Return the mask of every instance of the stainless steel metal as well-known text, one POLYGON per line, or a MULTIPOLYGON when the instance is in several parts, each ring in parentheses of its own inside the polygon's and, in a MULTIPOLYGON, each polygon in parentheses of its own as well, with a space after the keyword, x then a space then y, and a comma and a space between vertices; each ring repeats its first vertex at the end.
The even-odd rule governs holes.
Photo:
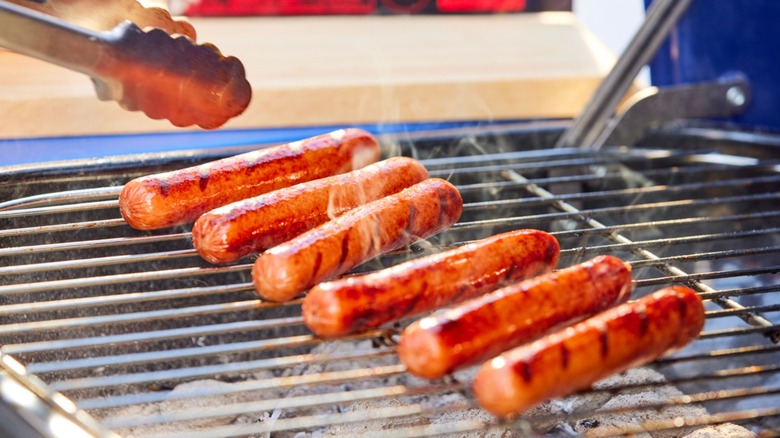
POLYGON ((605 128, 608 120, 615 114, 619 103, 624 97, 630 86, 640 71, 650 60, 664 40, 690 5, 691 0, 654 0, 648 8, 645 19, 610 71, 600 84, 580 114, 574 119, 572 124, 557 141, 556 147, 591 147, 605 128))
POLYGON ((19 436, 49 438, 84 437, 97 437, 114 438, 116 435, 104 429, 91 418, 65 398, 51 391, 43 384, 35 378, 27 375, 24 367, 9 356, 3 355, 0 359, 0 396, 3 408, 14 412, 3 415, 4 421, 0 428, 4 436, 19 436))
POLYGON ((109 31, 103 32, 85 29, 49 15, 0 0, 0 46, 88 75, 93 79, 98 97, 102 100, 114 100, 127 110, 135 111, 140 110, 153 119, 167 119, 176 126, 198 125, 204 128, 216 128, 245 110, 251 97, 251 88, 247 82, 242 64, 237 58, 224 56, 212 45, 198 45, 185 36, 172 37, 163 30, 155 28, 145 31, 130 21, 124 21, 109 31))
MULTIPOLYGON (((390 436, 438 436, 448 433, 587 433, 596 436, 672 428, 677 435, 703 425, 736 422, 769 434, 780 426, 780 347, 772 343, 780 329, 780 228, 776 225, 780 212, 780 149, 753 148, 745 135, 738 154, 699 140, 721 138, 715 130, 688 140, 684 148, 553 148, 554 137, 533 147, 540 134, 511 130, 494 133, 480 132, 452 137, 440 132, 401 146, 421 158, 432 175, 447 178, 457 185, 465 200, 464 215, 456 225, 426 242, 369 263, 357 271, 371 270, 510 229, 539 228, 553 232, 563 246, 561 267, 601 254, 613 254, 632 263, 638 297, 669 284, 683 283, 696 288, 707 301, 707 323, 700 339, 674 355, 508 422, 499 421, 479 410, 470 394, 470 369, 434 382, 409 377, 395 355, 395 341, 406 321, 327 343, 311 335, 300 318, 300 300, 284 304, 264 302, 253 293, 250 276, 251 257, 226 266, 211 267, 192 251, 188 227, 141 233, 122 224, 110 189, 139 174, 139 166, 127 161, 128 173, 86 166, 90 180, 25 177, 0 180, 0 353, 22 363, 26 373, 44 382, 47 391, 67 396, 104 428, 126 436, 249 436, 270 433, 290 437, 301 431, 347 436, 371 431, 390 436), (556 193, 561 185, 579 187, 577 192, 556 193), (618 431, 615 418, 633 418, 618 431)), ((160 167, 140 167, 151 173, 160 167)))
POLYGON ((687 119, 724 119, 738 115, 746 109, 750 101, 750 88, 746 78, 739 76, 726 78, 717 82, 664 88, 650 87, 641 91, 626 104, 627 108, 608 121, 603 131, 590 147, 597 149, 605 145, 631 146, 637 144, 649 129, 660 126, 662 123, 687 119))

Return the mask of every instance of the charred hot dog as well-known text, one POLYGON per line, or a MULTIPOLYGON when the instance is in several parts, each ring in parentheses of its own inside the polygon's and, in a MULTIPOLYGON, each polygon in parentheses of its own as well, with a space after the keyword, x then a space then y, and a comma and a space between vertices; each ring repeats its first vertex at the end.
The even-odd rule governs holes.
POLYGON ((404 157, 395 157, 351 172, 311 181, 232 203, 205 213, 196 220, 192 230, 193 244, 203 258, 212 263, 227 263, 238 259, 252 252, 262 251, 289 240, 307 230, 360 205, 395 193, 427 178, 429 173, 419 161, 404 157))
POLYGON ((473 388, 478 401, 483 408, 499 416, 505 416, 522 412, 545 400, 563 396, 588 387, 595 382, 608 376, 651 361, 665 353, 681 348, 698 336, 703 326, 705 317, 702 301, 695 291, 683 286, 673 286, 661 290, 638 300, 618 306, 568 328, 548 335, 534 342, 507 352, 485 363, 479 370, 473 383, 473 388))
POLYGON ((462 303, 439 314, 427 317, 413 323, 404 330, 398 348, 399 357, 413 375, 428 378, 438 378, 460 367, 480 362, 537 337, 554 327, 589 316, 628 299, 631 289, 631 275, 629 266, 615 257, 601 256, 584 263, 528 279, 462 303))
POLYGON ((120 193, 119 200, 121 214, 132 228, 144 230, 163 228, 179 224, 192 222, 205 212, 229 203, 303 182, 350 171, 377 161, 380 154, 379 146, 375 138, 367 132, 359 129, 341 130, 300 141, 259 150, 180 170, 141 177, 128 182, 120 193))
POLYGON ((451 250, 407 262, 370 274, 318 284, 309 291, 303 302, 303 315, 305 323, 316 334, 322 337, 334 337, 379 326, 386 323, 480 295, 504 285, 550 271, 557 265, 560 248, 556 239, 548 233, 537 230, 518 230, 497 235, 451 250))
POLYGON ((341 274, 379 255, 433 235, 457 221, 462 211, 462 200, 458 191, 453 185, 441 179, 434 178, 425 180, 398 193, 358 207, 261 254, 254 264, 252 271, 253 282, 259 295, 271 301, 285 301, 293 298, 312 286, 341 274))

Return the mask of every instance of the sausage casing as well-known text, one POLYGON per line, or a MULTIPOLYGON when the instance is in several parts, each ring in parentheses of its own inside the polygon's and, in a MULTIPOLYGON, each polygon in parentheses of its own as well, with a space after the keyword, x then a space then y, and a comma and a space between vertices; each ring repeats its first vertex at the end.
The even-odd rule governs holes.
POLYGON ((287 144, 267 148, 179 170, 146 176, 132 180, 123 187, 119 197, 120 212, 131 227, 143 230, 158 229, 194 221, 205 212, 229 203, 303 182, 346 172, 377 161, 380 154, 379 144, 370 133, 357 129, 346 129, 287 144))
POLYGON ((366 203, 395 193, 427 178, 429 173, 419 161, 405 157, 395 157, 353 171, 300 184, 229 204, 205 213, 198 218, 192 228, 193 243, 199 254, 210 263, 228 263, 253 252, 262 251, 282 243, 351 209, 366 203))
POLYGON ((665 353, 681 348, 698 336, 703 326, 705 317, 702 301, 695 291, 683 286, 672 286, 632 302, 618 306, 563 330, 545 336, 534 342, 509 351, 485 363, 478 371, 473 382, 473 389, 479 404, 488 411, 500 416, 516 414, 548 399, 561 397, 590 386, 595 382, 608 376, 647 363, 665 353))
POLYGON ((450 250, 413 260, 366 275, 337 280, 317 285, 308 292, 303 302, 303 315, 305 323, 316 334, 322 337, 335 337, 371 328, 412 315, 437 309, 445 305, 474 297, 513 282, 551 271, 557 264, 560 251, 558 241, 551 235, 541 230, 517 230, 497 235, 450 250))
POLYGON ((265 252, 255 261, 252 271, 253 282, 258 293, 263 298, 274 301, 287 301, 314 285, 339 275, 381 254, 431 236, 456 222, 462 211, 462 200, 456 187, 442 179, 432 178, 421 182, 392 195, 360 206, 265 252))
POLYGON ((628 299, 632 287, 630 267, 613 256, 600 256, 584 263, 531 278, 464 302, 442 312, 414 322, 404 330, 398 348, 398 355, 411 374, 427 378, 438 378, 458 368, 485 360, 513 347, 529 341, 558 326, 589 316, 628 299))

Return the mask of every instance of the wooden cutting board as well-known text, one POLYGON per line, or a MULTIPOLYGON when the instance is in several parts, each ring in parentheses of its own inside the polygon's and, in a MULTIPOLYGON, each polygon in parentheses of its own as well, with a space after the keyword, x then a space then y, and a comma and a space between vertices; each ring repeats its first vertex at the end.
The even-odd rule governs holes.
MULTIPOLYGON (((612 64, 615 57, 569 13, 457 16, 368 16, 208 18, 192 19, 200 42, 213 42, 224 54, 236 56, 244 63, 253 91, 253 99, 245 113, 226 124, 224 128, 249 128, 397 122, 519 119, 571 117, 577 114, 612 64)), ((97 101, 89 78, 18 54, 0 50, 0 138, 174 131, 181 128, 120 109, 116 103, 97 101)))

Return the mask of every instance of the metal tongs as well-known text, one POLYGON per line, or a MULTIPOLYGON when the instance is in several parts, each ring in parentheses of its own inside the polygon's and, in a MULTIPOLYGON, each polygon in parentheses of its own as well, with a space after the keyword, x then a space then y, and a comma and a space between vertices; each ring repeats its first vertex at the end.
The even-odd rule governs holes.
POLYGON ((0 46, 92 77, 99 100, 116 100, 122 108, 132 111, 140 110, 153 119, 168 119, 173 125, 181 127, 196 125, 206 129, 216 128, 243 112, 251 100, 251 87, 246 79, 243 65, 236 57, 224 57, 212 44, 195 44, 195 30, 189 23, 173 20, 166 10, 158 8, 145 8, 134 0, 0 0, 0 46))

